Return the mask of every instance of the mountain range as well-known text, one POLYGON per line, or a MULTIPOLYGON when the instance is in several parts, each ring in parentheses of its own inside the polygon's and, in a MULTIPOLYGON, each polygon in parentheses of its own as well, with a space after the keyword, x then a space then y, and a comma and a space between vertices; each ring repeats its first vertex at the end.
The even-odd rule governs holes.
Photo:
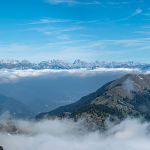
POLYGON ((136 74, 128 74, 118 79, 110 82, 106 84, 96 91, 88 95, 83 97, 78 101, 74 103, 64 106, 58 108, 52 111, 44 113, 42 113, 36 116, 37 119, 42 119, 47 118, 49 119, 57 117, 60 118, 70 118, 76 120, 82 119, 84 118, 90 127, 94 125, 94 126, 101 127, 105 127, 106 124, 105 124, 107 120, 111 121, 116 122, 120 121, 128 117, 141 117, 147 120, 150 120, 150 75, 136 74))
POLYGON ((46 69, 77 69, 84 68, 88 69, 105 68, 124 68, 141 69, 142 71, 149 70, 150 68, 150 64, 144 63, 139 63, 130 61, 126 62, 108 62, 104 61, 86 62, 79 59, 78 59, 71 63, 60 60, 40 61, 42 62, 37 63, 33 63, 27 60, 21 60, 23 61, 15 60, 0 60, 0 69, 20 69, 18 70, 33 69, 37 70, 46 69))

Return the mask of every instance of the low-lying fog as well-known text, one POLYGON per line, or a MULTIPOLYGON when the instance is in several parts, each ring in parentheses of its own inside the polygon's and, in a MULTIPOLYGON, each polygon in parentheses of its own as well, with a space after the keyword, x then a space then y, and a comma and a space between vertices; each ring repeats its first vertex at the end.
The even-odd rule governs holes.
POLYGON ((104 84, 112 80, 114 80, 122 76, 127 73, 130 73, 134 70, 130 69, 126 69, 122 68, 118 69, 109 69, 101 68, 103 69, 91 70, 86 70, 82 69, 74 70, 0 70, 0 93, 13 98, 25 104, 36 114, 40 112, 49 111, 61 105, 65 105, 71 103, 80 99, 81 97, 93 92, 99 88, 104 84))
POLYGON ((46 121, 38 122, 38 123, 26 121, 16 121, 15 124, 23 133, 17 134, 12 135, 8 133, 0 133, 0 143, 4 148, 4 150, 150 150, 150 141, 149 143, 150 136, 150 123, 141 123, 141 121, 132 119, 127 119, 120 124, 114 126, 110 125, 109 129, 104 133, 100 133, 99 131, 92 132, 86 131, 81 121, 80 122, 75 123, 67 120, 59 121, 61 120, 46 121))

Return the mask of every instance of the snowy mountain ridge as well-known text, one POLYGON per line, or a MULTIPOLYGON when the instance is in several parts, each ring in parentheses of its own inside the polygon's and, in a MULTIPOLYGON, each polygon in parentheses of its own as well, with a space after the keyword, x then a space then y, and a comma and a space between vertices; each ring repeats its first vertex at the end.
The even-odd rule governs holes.
POLYGON ((74 63, 67 62, 60 60, 56 60, 42 61, 38 63, 34 63, 27 60, 21 60, 23 61, 15 60, 0 60, 0 69, 15 69, 20 70, 33 69, 37 70, 46 69, 82 69, 80 68, 90 69, 92 70, 98 68, 127 68, 136 69, 134 68, 140 69, 144 71, 146 70, 150 70, 150 63, 140 63, 131 61, 125 62, 113 62, 115 61, 110 62, 104 61, 86 62, 79 59, 78 59, 73 62, 74 63))

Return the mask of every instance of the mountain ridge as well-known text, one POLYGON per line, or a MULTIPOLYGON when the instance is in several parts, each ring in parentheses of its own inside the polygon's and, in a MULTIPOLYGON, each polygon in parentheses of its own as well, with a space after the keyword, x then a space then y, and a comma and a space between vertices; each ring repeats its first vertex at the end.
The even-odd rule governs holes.
POLYGON ((56 117, 63 118, 67 117, 76 120, 84 118, 86 119, 88 123, 94 123, 100 126, 104 125, 104 123, 109 117, 109 120, 113 121, 117 121, 122 120, 128 117, 142 117, 146 119, 146 120, 150 120, 150 75, 134 74, 127 74, 121 78, 110 82, 106 84, 100 88, 95 92, 83 97, 78 101, 72 104, 60 107, 52 111, 46 113, 42 113, 36 116, 37 119, 42 119, 46 118, 50 119, 56 117))

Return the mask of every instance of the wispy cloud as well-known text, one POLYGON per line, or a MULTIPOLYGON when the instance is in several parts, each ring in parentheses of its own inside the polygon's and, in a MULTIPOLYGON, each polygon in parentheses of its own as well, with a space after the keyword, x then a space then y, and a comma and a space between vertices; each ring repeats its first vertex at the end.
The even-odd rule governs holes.
POLYGON ((116 45, 124 47, 137 47, 145 45, 149 43, 149 38, 141 38, 137 39, 131 39, 117 40, 98 40, 91 42, 90 42, 92 46, 104 46, 106 47, 112 45, 116 45))
MULTIPOLYGON (((125 5, 132 3, 134 3, 136 2, 130 1, 125 0, 127 1, 116 1, 118 0, 114 1, 115 0, 111 1, 113 0, 108 1, 94 0, 46 0, 47 3, 55 5, 62 4, 77 5, 75 4, 84 5, 98 5, 105 6, 110 5, 114 6, 125 5)), ((139 3, 141 2, 140 0, 139 3)))
POLYGON ((126 17, 116 20, 117 21, 125 21, 132 18, 133 17, 134 17, 141 14, 143 11, 141 8, 137 8, 132 14, 126 17))
POLYGON ((46 18, 43 18, 41 19, 27 23, 28 24, 35 25, 44 24, 57 23, 63 23, 72 22, 72 20, 62 19, 46 18))
POLYGON ((52 24, 54 25, 55 24, 59 25, 57 24, 61 23, 64 24, 65 26, 67 22, 69 26, 71 24, 77 25, 80 24, 87 24, 85 25, 90 24, 99 23, 101 22, 97 19, 98 20, 85 20, 87 21, 79 20, 75 20, 67 19, 53 18, 42 18, 38 20, 34 20, 20 25, 44 25, 42 26, 52 24))
MULTIPOLYGON (((124 0, 120 1, 116 0, 109 0, 105 1, 99 0, 45 0, 45 2, 46 2, 53 5, 66 4, 73 6, 76 5, 94 5, 109 6, 113 6, 115 7, 122 6, 130 4, 136 4, 137 2, 135 1, 124 0)), ((144 1, 140 0, 138 2, 139 3, 144 3, 142 2, 144 1)))
POLYGON ((125 5, 131 3, 128 1, 109 1, 107 2, 106 3, 106 4, 111 5, 125 5))
POLYGON ((117 56, 130 55, 128 56, 132 57, 131 53, 136 52, 142 52, 150 49, 149 44, 150 39, 148 38, 131 39, 119 40, 70 40, 65 38, 67 37, 62 37, 64 38, 57 40, 59 41, 52 41, 48 43, 39 44, 33 45, 11 44, 4 45, 0 45, 1 57, 6 58, 6 56, 9 58, 20 59, 23 55, 25 60, 26 59, 27 59, 36 61, 48 59, 50 58, 53 59, 74 60, 76 58, 82 59, 85 60, 97 60, 101 58, 104 60, 106 56, 110 59, 117 56), (110 58, 108 57, 111 56, 110 58))
POLYGON ((63 4, 76 5, 76 4, 83 5, 99 5, 102 3, 100 1, 94 0, 86 1, 88 0, 83 1, 77 0, 47 0, 46 2, 54 5, 63 4))
POLYGON ((73 4, 77 2, 74 0, 47 0, 46 2, 50 3, 51 4, 59 4, 64 3, 73 4))
MULTIPOLYGON (((136 31, 135 33, 142 36, 149 36, 150 34, 150 30, 138 30, 140 31, 136 31)), ((150 29, 150 28, 149 27, 149 29, 150 29)))
POLYGON ((53 35, 53 37, 58 37, 59 35, 59 37, 63 36, 64 38, 64 33, 66 37, 66 33, 68 33, 76 31, 76 32, 79 31, 83 30, 84 28, 80 26, 70 26, 68 27, 38 27, 27 29, 31 31, 32 29, 32 31, 36 31, 46 35, 53 35))
POLYGON ((107 20, 107 23, 114 23, 128 21, 129 19, 133 19, 132 18, 137 16, 141 14, 142 14, 143 10, 140 8, 135 9, 131 14, 130 12, 130 14, 118 19, 111 20, 107 20))
POLYGON ((131 17, 136 16, 142 13, 144 11, 140 8, 137 8, 133 14, 132 13, 131 17))

